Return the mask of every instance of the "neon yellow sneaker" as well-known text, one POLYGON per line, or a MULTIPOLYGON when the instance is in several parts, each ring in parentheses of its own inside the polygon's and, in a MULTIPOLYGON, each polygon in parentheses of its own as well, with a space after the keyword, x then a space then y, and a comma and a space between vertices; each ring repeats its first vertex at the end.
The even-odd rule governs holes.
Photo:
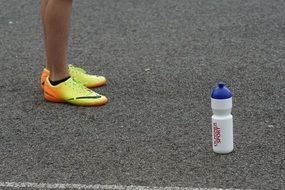
POLYGON ((46 79, 44 83, 44 98, 48 101, 60 103, 68 103, 80 106, 98 106, 106 104, 108 100, 105 96, 99 94, 89 89, 82 84, 77 82, 71 77, 67 80, 59 84, 54 86, 50 84, 49 79, 49 77, 46 77, 46 79))
MULTIPOLYGON (((77 82, 81 83, 85 86, 89 88, 92 88, 102 86, 106 84, 106 79, 104 76, 100 76, 87 74, 87 73, 84 69, 77 67, 74 66, 70 64, 68 65, 68 69, 70 76, 74 78, 77 82)), ((49 69, 48 71, 45 67, 41 75, 41 82, 42 90, 44 85, 46 79, 49 75, 49 69)))

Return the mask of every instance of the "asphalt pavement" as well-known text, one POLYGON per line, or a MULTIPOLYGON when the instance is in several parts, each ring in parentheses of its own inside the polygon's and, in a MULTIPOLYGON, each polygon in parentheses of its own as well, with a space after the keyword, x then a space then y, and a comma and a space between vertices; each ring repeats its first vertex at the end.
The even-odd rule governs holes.
POLYGON ((39 9, 40 0, 0 0, 0 182, 65 183, 170 187, 260 189, 285 189, 285 134, 284 125, 285 79, 285 0, 254 0, 250 1, 238 0, 158 0, 154 1, 150 0, 96 0, 74 1, 69 46, 69 62, 85 69, 89 72, 106 76, 108 80, 108 85, 94 90, 109 97, 109 103, 101 107, 81 107, 45 102, 38 79, 44 66, 44 48, 39 9), (211 145, 211 121, 210 94, 217 81, 223 81, 233 92, 234 139, 235 147, 233 154, 221 155, 213 153, 211 145))

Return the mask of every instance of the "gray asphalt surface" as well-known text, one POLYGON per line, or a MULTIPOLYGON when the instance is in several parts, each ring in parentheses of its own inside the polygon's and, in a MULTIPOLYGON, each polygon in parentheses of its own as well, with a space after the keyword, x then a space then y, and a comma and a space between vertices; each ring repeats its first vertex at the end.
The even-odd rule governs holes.
POLYGON ((281 189, 285 186, 284 114, 285 64, 285 2, 281 0, 272 1, 264 0, 245 1, 241 0, 200 1, 148 0, 133 1, 129 0, 96 0, 74 1, 69 48, 69 61, 93 73, 105 75, 108 79, 108 85, 95 90, 109 97, 110 102, 103 107, 87 108, 45 102, 39 86, 39 77, 44 65, 43 38, 39 14, 39 0, 0 0, 0 124, 0 181, 95 184, 124 185, 234 188, 281 189), (228 155, 217 155, 212 152, 211 143, 211 123, 210 94, 213 87, 220 80, 224 81, 234 93, 234 105, 233 103, 235 151, 228 155))

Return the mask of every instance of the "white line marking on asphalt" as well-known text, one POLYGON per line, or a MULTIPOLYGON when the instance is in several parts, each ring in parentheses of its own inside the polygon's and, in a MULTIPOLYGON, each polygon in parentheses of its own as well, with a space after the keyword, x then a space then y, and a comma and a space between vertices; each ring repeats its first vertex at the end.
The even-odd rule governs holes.
MULTIPOLYGON (((107 190, 221 190, 223 189, 215 188, 201 188, 181 187, 161 187, 141 186, 133 186, 113 185, 102 185, 96 184, 96 185, 76 184, 60 184, 44 183, 40 183, 20 182, 0 182, 0 187, 22 188, 27 188, 48 189, 77 189, 75 190, 81 189, 102 190, 102 189, 107 190)), ((224 189, 227 190, 239 190, 237 189, 224 189)))

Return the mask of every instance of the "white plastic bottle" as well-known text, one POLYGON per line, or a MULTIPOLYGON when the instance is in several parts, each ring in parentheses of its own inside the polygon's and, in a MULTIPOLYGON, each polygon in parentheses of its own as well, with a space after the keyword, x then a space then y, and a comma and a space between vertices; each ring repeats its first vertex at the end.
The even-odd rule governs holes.
POLYGON ((212 141, 213 151, 217 153, 224 154, 232 152, 234 147, 233 142, 233 116, 231 115, 232 105, 232 94, 230 90, 221 82, 219 82, 217 87, 213 90, 211 97, 211 107, 213 112, 212 121, 212 141))

